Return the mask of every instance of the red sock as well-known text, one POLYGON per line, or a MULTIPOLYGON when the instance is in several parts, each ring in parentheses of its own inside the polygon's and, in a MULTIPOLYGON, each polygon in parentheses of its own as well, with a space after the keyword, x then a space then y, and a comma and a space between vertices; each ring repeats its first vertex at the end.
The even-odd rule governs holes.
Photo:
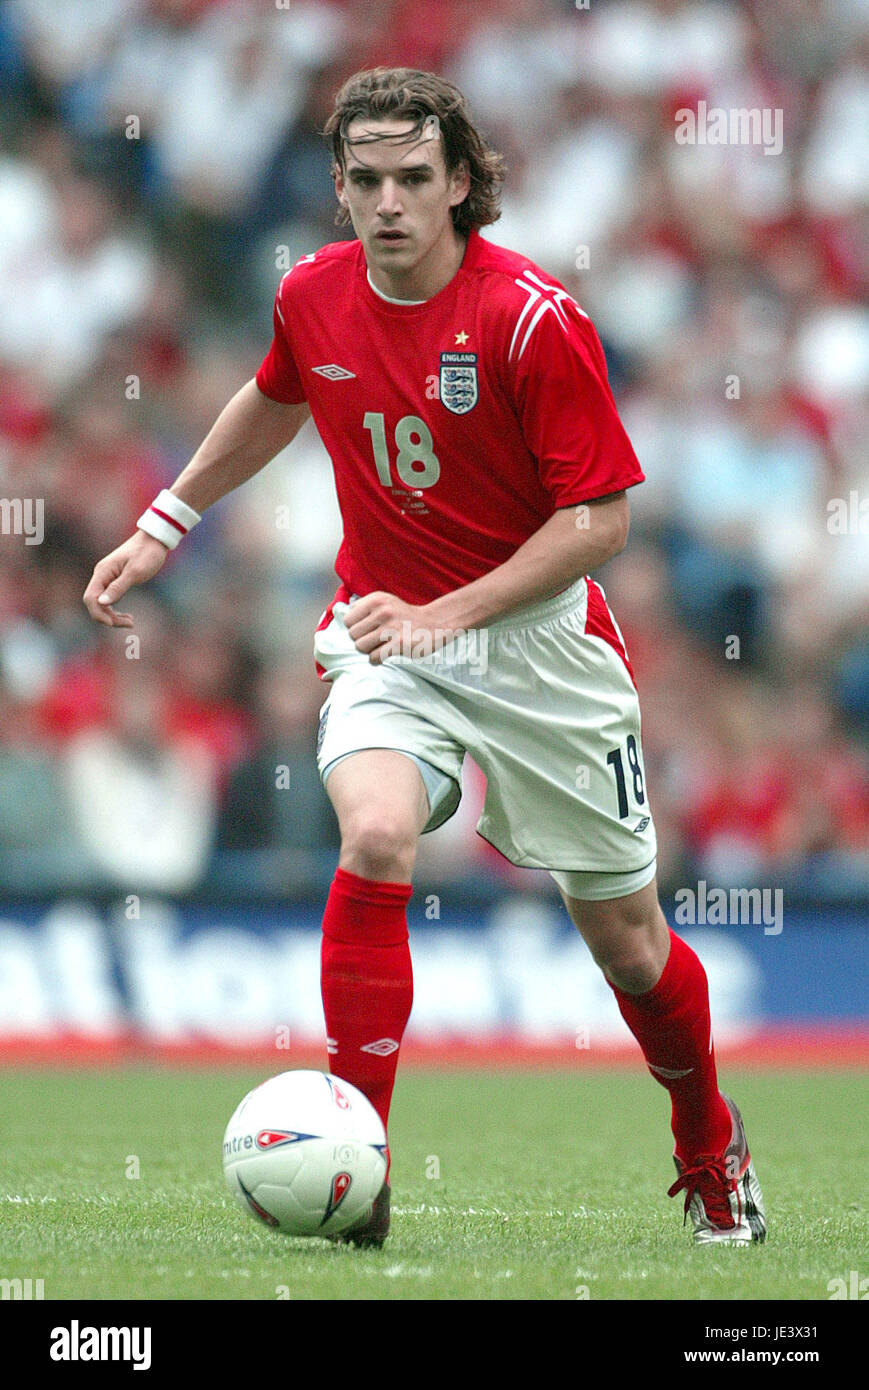
POLYGON ((669 1091, 672 1103, 672 1129, 676 1141, 675 1154, 688 1165, 701 1154, 719 1154, 730 1140, 732 1127, 730 1114, 719 1092, 711 1032, 707 976, 696 953, 671 930, 671 950, 661 978, 651 991, 637 995, 625 993, 611 984, 624 1020, 639 1043, 652 1075, 669 1091))
POLYGON ((370 881, 338 867, 332 884, 324 913, 321 964, 321 980, 330 1071, 360 1089, 371 1101, 386 1127, 397 1065, 399 1047, 411 1009, 413 992, 406 909, 413 890, 410 884, 370 881))

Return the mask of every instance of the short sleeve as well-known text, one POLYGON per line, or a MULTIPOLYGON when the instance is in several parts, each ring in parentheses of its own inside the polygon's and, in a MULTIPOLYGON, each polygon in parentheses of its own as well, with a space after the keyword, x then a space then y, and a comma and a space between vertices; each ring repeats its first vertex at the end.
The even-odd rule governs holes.
POLYGON ((516 324, 507 358, 525 443, 538 461, 540 481, 559 508, 621 491, 643 481, 645 476, 619 417, 608 381, 604 352, 592 323, 566 293, 550 293, 529 302, 516 324))
POLYGON ((256 384, 262 393, 279 403, 294 404, 304 402, 306 396, 289 341, 286 320, 286 301, 283 296, 284 284, 283 280, 275 297, 273 316, 274 335, 270 349, 256 374, 256 384))

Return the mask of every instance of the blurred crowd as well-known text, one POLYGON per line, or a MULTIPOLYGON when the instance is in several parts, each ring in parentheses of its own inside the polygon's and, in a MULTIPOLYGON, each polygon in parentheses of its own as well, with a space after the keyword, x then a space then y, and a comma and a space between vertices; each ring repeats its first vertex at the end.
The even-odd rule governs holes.
MULTIPOLYGON (((0 9, 0 498, 42 500, 41 530, 7 505, 0 543, 0 879, 12 893, 84 886, 135 892, 283 893, 324 882, 335 862, 337 827, 313 765, 318 711, 326 691, 313 672, 311 633, 334 590, 332 567, 340 532, 328 458, 311 426, 259 476, 215 508, 148 589, 130 595, 134 633, 95 628, 80 601, 95 561, 122 541, 150 499, 177 475, 231 394, 252 375, 269 346, 274 287, 298 256, 340 237, 322 128, 339 84, 354 69, 383 63, 435 69, 458 83, 509 169, 502 217, 485 235, 527 254, 566 285, 593 318, 606 348, 614 392, 648 480, 633 492, 631 543, 600 575, 627 642, 643 703, 646 771, 661 845, 661 886, 670 890, 699 876, 717 884, 783 884, 794 892, 848 900, 868 889, 869 508, 865 452, 869 350, 865 252, 869 179, 869 17, 862 0, 387 0, 81 0, 59 13, 50 0, 8 0, 0 9), (783 146, 676 142, 677 113, 700 104, 782 112, 783 146)), ((513 869, 473 833, 483 794, 482 774, 468 764, 462 806, 453 821, 422 841, 420 875, 552 888, 546 876, 513 869)))

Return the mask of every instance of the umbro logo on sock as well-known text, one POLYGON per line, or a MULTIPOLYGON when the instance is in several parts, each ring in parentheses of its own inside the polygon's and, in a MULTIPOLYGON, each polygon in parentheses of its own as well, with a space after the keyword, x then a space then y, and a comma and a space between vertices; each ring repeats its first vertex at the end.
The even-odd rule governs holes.
POLYGON ((393 1039, 385 1037, 360 1047, 360 1051, 383 1057, 389 1056, 399 1049, 399 1043, 393 1039))

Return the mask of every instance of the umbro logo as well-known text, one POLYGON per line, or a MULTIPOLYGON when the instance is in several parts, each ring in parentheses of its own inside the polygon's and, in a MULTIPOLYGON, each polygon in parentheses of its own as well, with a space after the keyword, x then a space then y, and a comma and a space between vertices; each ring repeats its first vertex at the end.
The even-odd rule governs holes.
POLYGON ((311 370, 329 380, 337 380, 355 378, 356 374, 336 364, 332 363, 315 367, 311 370))
POLYGON ((393 1039, 385 1037, 360 1047, 361 1051, 383 1057, 388 1056, 397 1051, 399 1047, 399 1043, 393 1039))
POLYGON ((653 1064, 647 1063, 648 1067, 665 1079, 670 1080, 680 1079, 692 1073, 695 1068, 678 1069, 667 1068, 653 1064))

